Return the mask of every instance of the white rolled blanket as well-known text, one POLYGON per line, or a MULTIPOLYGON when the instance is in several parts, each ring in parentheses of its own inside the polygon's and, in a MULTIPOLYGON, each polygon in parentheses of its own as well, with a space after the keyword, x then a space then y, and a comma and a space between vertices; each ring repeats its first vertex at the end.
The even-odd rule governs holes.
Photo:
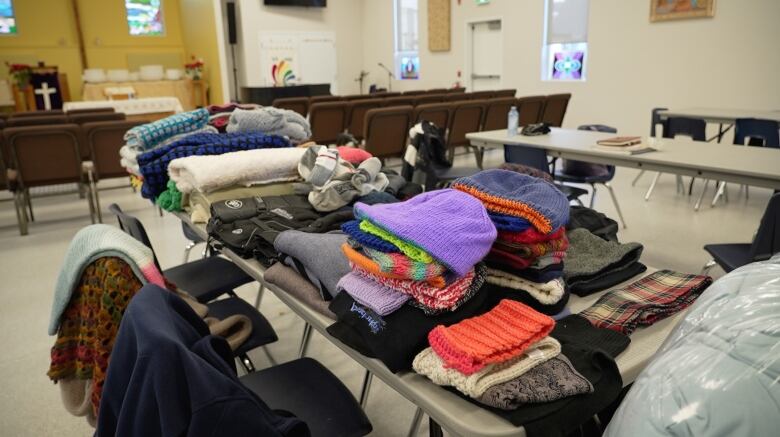
POLYGON ((189 193, 196 190, 206 193, 227 187, 243 185, 248 186, 267 183, 299 180, 298 163, 306 149, 299 148, 272 148, 240 151, 211 156, 192 156, 175 159, 170 162, 168 169, 170 179, 174 181, 178 190, 183 193, 189 193))

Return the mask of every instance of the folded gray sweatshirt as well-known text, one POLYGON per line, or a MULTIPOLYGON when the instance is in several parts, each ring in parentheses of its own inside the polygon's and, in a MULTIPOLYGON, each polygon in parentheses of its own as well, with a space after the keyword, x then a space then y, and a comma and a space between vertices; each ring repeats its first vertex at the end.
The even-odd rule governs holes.
POLYGON ((311 130, 308 121, 301 115, 293 111, 271 107, 260 107, 262 108, 247 110, 237 108, 232 112, 226 130, 228 132, 259 131, 269 135, 276 135, 285 136, 294 142, 299 143, 311 138, 311 130))

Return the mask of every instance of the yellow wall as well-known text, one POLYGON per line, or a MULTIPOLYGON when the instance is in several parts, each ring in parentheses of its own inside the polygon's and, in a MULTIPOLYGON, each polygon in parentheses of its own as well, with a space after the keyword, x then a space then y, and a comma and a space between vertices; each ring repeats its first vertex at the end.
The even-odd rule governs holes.
MULTIPOLYGON (((92 68, 128 68, 128 56, 164 56, 181 69, 193 53, 203 58, 206 64, 207 78, 211 82, 212 101, 222 102, 218 53, 213 8, 210 0, 162 0, 165 34, 161 36, 130 36, 128 28, 123 0, 78 0, 88 66, 92 68)), ((15 0, 14 4, 17 21, 18 34, 14 36, 0 36, 0 77, 6 77, 5 61, 29 63, 43 61, 48 65, 55 65, 68 76, 72 100, 79 100, 81 95, 81 76, 83 69, 80 61, 75 22, 70 0, 15 0)))
POLYGON ((217 37, 216 19, 212 0, 180 0, 181 6, 182 35, 187 52, 187 61, 193 55, 203 59, 205 65, 204 70, 204 77, 210 84, 210 102, 217 104, 225 103, 225 97, 222 93, 221 78, 221 70, 219 66, 219 50, 216 35, 217 37))

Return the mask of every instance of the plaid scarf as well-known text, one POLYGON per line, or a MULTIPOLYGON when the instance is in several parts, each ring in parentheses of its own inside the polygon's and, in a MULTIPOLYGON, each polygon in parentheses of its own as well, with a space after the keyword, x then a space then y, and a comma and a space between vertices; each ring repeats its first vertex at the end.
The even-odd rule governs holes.
POLYGON ((712 278, 708 276, 684 274, 668 270, 660 270, 626 286, 606 293, 592 306, 580 313, 596 327, 609 329, 629 335, 639 326, 649 326, 657 321, 683 310, 693 303, 698 297, 712 282, 712 278))

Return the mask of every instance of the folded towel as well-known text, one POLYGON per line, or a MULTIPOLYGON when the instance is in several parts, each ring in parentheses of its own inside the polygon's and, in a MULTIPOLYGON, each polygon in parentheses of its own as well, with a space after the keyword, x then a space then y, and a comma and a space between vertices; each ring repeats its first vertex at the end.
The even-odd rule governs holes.
POLYGON ((144 150, 148 150, 154 147, 160 142, 176 135, 196 130, 205 127, 208 121, 209 114, 206 109, 202 108, 196 110, 172 115, 168 117, 146 124, 134 127, 127 131, 124 136, 125 141, 131 146, 136 146, 144 150))
POLYGON ((278 135, 287 137, 292 141, 296 143, 303 142, 311 137, 311 130, 308 121, 302 116, 294 111, 271 107, 261 107, 261 108, 246 110, 238 108, 234 109, 230 116, 226 131, 230 132, 257 131, 270 135, 278 135))
POLYGON ((299 148, 282 148, 278 149, 259 149, 226 153, 221 155, 203 156, 192 156, 172 160, 168 167, 170 179, 176 183, 176 187, 183 193, 188 193, 196 190, 207 193, 220 189, 238 185, 246 186, 284 181, 292 181, 298 179, 297 165, 304 151, 299 148))
POLYGON ((503 299, 497 306, 484 314, 464 320, 448 327, 440 325, 431 330, 428 336, 431 347, 448 366, 458 370, 467 375, 477 372, 488 364, 503 362, 521 354, 530 346, 548 335, 555 325, 554 320, 519 302, 503 299))
POLYGON ((513 358, 503 362, 489 365, 474 373, 467 375, 448 367, 430 346, 418 354, 413 361, 413 369, 418 373, 427 377, 437 385, 446 386, 452 386, 464 394, 473 398, 479 398, 491 387, 517 378, 525 374, 537 366, 559 355, 561 351, 561 344, 552 337, 547 336, 531 346, 523 353, 513 358))

